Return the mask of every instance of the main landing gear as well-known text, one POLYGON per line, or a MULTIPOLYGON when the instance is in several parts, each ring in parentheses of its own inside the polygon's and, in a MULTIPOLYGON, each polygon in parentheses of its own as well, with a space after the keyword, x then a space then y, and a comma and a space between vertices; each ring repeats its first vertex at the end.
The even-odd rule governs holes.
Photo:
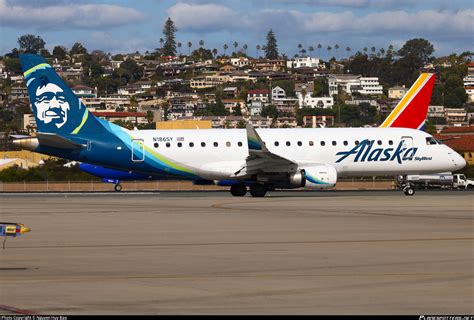
POLYGON ((122 189, 122 185, 119 183, 118 183, 114 185, 114 189, 116 192, 120 192, 122 189))
MULTIPOLYGON (((267 189, 266 185, 265 185, 261 183, 255 183, 251 185, 249 189, 250 193, 253 197, 264 197, 266 194, 268 189, 267 189)), ((240 184, 232 185, 230 189, 231 194, 234 196, 242 197, 246 195, 247 191, 245 184, 241 183, 243 184, 240 184)))

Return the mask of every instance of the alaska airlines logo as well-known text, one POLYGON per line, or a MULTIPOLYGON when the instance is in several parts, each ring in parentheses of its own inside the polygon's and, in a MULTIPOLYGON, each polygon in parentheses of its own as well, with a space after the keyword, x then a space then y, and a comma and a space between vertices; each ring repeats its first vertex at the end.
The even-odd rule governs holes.
POLYGON ((358 145, 348 151, 342 151, 335 154, 341 157, 335 162, 338 163, 344 160, 352 155, 355 155, 354 162, 359 162, 388 161, 397 161, 400 165, 404 161, 413 160, 418 149, 418 148, 405 148, 403 139, 399 144, 397 148, 377 148, 373 149, 374 140, 364 140, 358 145))
POLYGON ((64 126, 68 122, 69 114, 71 107, 66 94, 59 84, 51 82, 47 77, 43 76, 44 77, 29 79, 27 83, 33 106, 38 121, 43 124, 47 128, 53 126, 58 129, 64 126))

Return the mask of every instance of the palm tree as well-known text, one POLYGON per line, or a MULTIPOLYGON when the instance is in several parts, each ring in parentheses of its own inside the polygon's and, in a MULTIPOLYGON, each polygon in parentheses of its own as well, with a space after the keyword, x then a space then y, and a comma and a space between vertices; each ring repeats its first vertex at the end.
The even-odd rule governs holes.
POLYGON ((204 45, 204 40, 200 40, 199 43, 200 47, 202 48, 204 45))
POLYGON ((334 47, 336 51, 336 60, 338 57, 338 53, 339 45, 337 44, 335 44, 335 47, 334 47))
POLYGON ((366 47, 364 47, 363 50, 365 55, 367 55, 368 48, 366 47))
POLYGON ((191 55, 191 52, 192 42, 188 42, 187 44, 189 49, 189 55, 191 55))
POLYGON ((244 44, 243 47, 245 55, 247 55, 246 52, 248 48, 248 45, 246 44, 244 44))
POLYGON ((238 42, 236 41, 233 43, 234 49, 235 54, 237 51, 236 51, 238 46, 238 42))
POLYGON ((180 50, 182 46, 182 43, 180 42, 178 42, 177 45, 180 57, 181 55, 181 50, 180 50))
POLYGON ((330 56, 330 52, 332 49, 332 47, 330 46, 327 47, 328 55, 328 61, 330 59, 329 56, 330 56))
POLYGON ((308 51, 310 52, 310 56, 311 54, 314 50, 314 47, 313 46, 309 46, 308 51))
POLYGON ((321 53, 320 53, 322 46, 323 45, 319 44, 317 46, 318 50, 318 54, 320 58, 321 57, 321 53))
POLYGON ((226 44, 223 45, 224 53, 224 57, 226 54, 226 50, 228 49, 228 45, 226 44))
POLYGON ((381 48, 380 51, 382 57, 384 57, 385 53, 385 49, 383 48, 381 48))
POLYGON ((215 58, 216 57, 217 57, 218 50, 215 48, 212 50, 212 52, 215 58))
POLYGON ((256 45, 256 50, 257 54, 256 52, 256 58, 260 57, 259 56, 259 52, 261 48, 261 46, 260 45, 256 45))
POLYGON ((301 55, 301 51, 303 47, 302 44, 298 44, 298 50, 300 57, 301 55))

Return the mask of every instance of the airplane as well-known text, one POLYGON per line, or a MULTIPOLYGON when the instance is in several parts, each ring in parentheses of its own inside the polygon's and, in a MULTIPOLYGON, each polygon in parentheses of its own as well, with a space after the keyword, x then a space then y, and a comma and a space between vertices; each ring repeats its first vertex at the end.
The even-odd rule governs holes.
MULTIPOLYGON (((310 128, 256 129, 249 123, 245 129, 146 130, 129 130, 94 116, 64 82, 42 56, 24 53, 20 58, 32 108, 37 124, 37 137, 14 136, 14 144, 31 151, 85 163, 119 174, 127 173, 160 179, 180 179, 191 180, 198 184, 216 184, 229 186, 232 196, 245 196, 248 190, 253 197, 264 197, 268 190, 297 188, 322 189, 334 188, 339 177, 367 176, 394 176, 455 171, 467 165, 463 157, 425 132, 420 130, 424 124, 435 79, 435 74, 422 73, 417 80, 379 128, 310 128)), ((408 184, 402 187, 406 195, 414 195, 414 186, 408 184)))

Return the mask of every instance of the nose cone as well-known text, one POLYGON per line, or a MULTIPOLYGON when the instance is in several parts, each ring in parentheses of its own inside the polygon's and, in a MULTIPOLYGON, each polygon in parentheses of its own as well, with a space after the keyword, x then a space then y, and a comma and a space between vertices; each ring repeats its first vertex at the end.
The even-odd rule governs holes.
POLYGON ((456 152, 454 152, 452 156, 453 156, 453 163, 455 167, 455 170, 461 169, 465 167, 466 165, 466 161, 461 155, 456 152))

